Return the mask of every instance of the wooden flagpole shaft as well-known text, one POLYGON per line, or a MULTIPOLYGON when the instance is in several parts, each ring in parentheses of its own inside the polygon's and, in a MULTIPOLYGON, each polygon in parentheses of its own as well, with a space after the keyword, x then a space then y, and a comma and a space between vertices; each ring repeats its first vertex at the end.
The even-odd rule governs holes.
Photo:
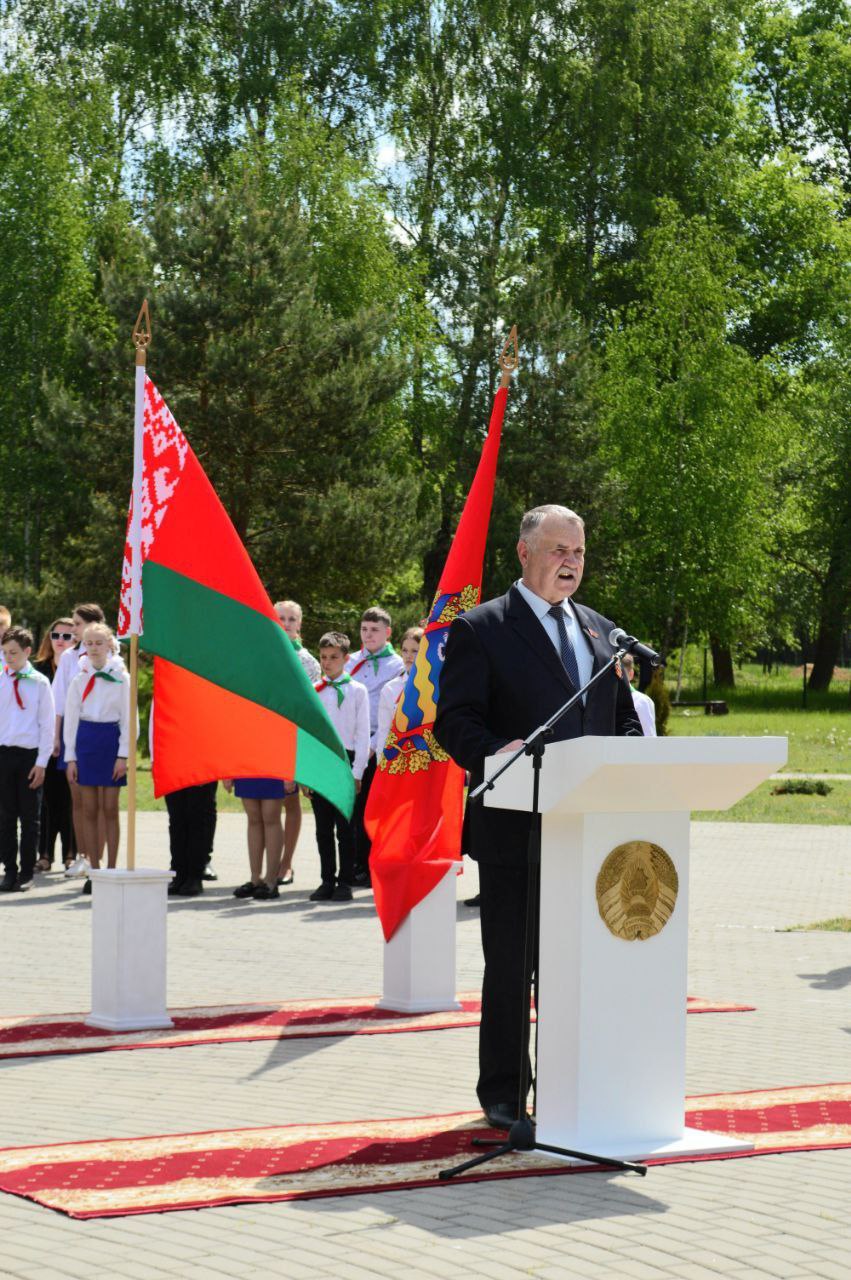
POLYGON ((132 513, 130 543, 132 550, 131 579, 130 666, 130 701, 129 724, 127 816, 127 870, 135 870, 136 852, 138 695, 138 653, 141 622, 141 513, 142 497, 144 400, 146 369, 146 353, 151 340, 150 320, 147 299, 142 304, 133 331, 135 355, 134 455, 132 513))
POLYGON ((502 349, 499 359, 501 373, 500 386, 505 388, 510 385, 513 373, 517 370, 519 363, 519 349, 516 323, 511 329, 509 336, 502 349))
POLYGON ((130 695, 128 767, 127 822, 127 837, 126 844, 127 870, 135 870, 137 793, 137 751, 138 711, 137 707, 138 689, 138 635, 134 633, 130 638, 130 695))

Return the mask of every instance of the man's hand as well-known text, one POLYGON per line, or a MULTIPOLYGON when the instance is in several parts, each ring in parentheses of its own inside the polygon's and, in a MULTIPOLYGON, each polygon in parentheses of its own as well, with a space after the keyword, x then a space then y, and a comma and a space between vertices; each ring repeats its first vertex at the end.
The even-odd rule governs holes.
POLYGON ((45 767, 36 765, 30 771, 28 776, 30 789, 37 789, 41 787, 43 783, 45 774, 45 767))
POLYGON ((76 785, 78 774, 76 761, 68 761, 66 768, 66 774, 68 782, 76 785))
POLYGON ((521 739, 517 739, 508 743, 497 751, 496 754, 503 754, 515 752, 525 745, 525 741, 521 739))
POLYGON ((117 781, 125 776, 127 772, 127 762, 125 758, 118 757, 115 762, 112 776, 114 781, 117 781))

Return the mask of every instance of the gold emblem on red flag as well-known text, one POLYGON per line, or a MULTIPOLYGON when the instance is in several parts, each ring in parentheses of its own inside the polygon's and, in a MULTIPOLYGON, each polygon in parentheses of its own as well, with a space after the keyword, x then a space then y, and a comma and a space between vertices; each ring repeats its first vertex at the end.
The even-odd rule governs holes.
POLYGON ((601 917, 612 934, 625 940, 646 940, 658 934, 665 926, 673 913, 678 893, 678 877, 673 861, 661 847, 647 841, 636 840, 620 844, 606 857, 597 876, 596 887, 597 904, 601 917))

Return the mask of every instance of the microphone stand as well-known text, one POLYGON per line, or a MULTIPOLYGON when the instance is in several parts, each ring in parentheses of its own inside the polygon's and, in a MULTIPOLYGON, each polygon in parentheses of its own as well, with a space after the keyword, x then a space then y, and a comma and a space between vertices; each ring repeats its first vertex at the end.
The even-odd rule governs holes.
POLYGON ((531 1002, 540 906, 541 819, 539 806, 540 774, 547 741, 559 720, 638 642, 627 636, 627 641, 597 673, 543 724, 539 726, 494 774, 469 794, 469 801, 478 801, 524 755, 531 756, 533 771, 532 817, 527 852, 527 899, 524 948, 523 1025, 517 1116, 504 1140, 473 1139, 474 1146, 495 1148, 453 1167, 439 1171, 439 1179, 445 1181, 496 1158, 516 1152, 541 1151, 644 1176, 648 1171, 646 1165, 561 1147, 537 1141, 534 1121, 526 1109, 530 1080, 529 1042, 531 1023, 531 1002))

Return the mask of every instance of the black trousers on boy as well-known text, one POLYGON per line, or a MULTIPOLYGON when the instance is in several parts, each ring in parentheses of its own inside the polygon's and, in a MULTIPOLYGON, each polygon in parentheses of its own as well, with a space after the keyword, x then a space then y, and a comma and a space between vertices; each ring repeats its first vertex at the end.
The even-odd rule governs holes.
MULTIPOLYGON (((310 797, 315 819, 317 844, 320 858, 321 881, 326 884, 344 883, 349 885, 353 883, 355 871, 355 819, 348 820, 329 802, 314 790, 310 797)), ((353 762, 354 752, 348 751, 349 759, 353 762)))
POLYGON ((169 832, 171 859, 171 868, 175 873, 175 883, 180 884, 187 881, 201 879, 211 853, 216 821, 216 781, 185 788, 169 793, 165 797, 169 818, 169 832))
POLYGON ((371 786, 377 767, 377 755, 371 755, 361 782, 361 788, 356 797, 352 821, 355 842, 354 855, 355 869, 356 873, 368 872, 371 843, 364 825, 364 814, 371 786))
POLYGON ((32 880, 39 838, 42 788, 31 789, 28 777, 37 760, 37 749, 8 746, 0 746, 0 861, 4 864, 6 880, 18 878, 23 881, 32 880), (18 858, 20 852, 20 873, 18 873, 18 858), (20 822, 20 843, 17 837, 20 822))

